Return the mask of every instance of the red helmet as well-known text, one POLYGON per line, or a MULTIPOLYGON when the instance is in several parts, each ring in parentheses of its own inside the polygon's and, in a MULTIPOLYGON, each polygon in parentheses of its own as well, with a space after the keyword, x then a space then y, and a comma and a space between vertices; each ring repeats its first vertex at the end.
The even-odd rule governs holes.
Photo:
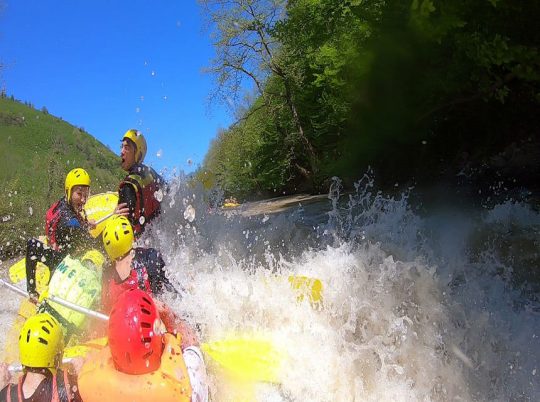
POLYGON ((145 292, 139 289, 131 289, 122 293, 114 305, 109 317, 108 336, 111 353, 115 366, 118 370, 128 374, 143 374, 155 371, 159 368, 163 349, 161 334, 156 332, 159 320, 157 309, 151 297, 145 292))

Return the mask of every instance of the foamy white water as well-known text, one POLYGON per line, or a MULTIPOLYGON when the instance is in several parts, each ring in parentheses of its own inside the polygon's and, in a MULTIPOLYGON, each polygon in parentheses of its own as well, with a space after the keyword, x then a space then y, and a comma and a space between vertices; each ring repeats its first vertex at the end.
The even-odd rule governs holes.
MULTIPOLYGON (((331 198, 324 202, 291 208, 281 213, 249 214, 248 207, 228 213, 208 207, 217 203, 210 194, 191 188, 182 177, 172 181, 170 194, 164 200, 167 209, 142 243, 160 248, 167 259, 169 276, 182 295, 162 297, 197 327, 203 341, 220 340, 232 335, 255 334, 269 338, 283 354, 284 362, 279 372, 280 384, 259 384, 254 391, 259 401, 445 401, 450 400, 481 401, 540 400, 539 362, 540 311, 537 286, 517 281, 535 260, 534 255, 524 255, 539 242, 540 215, 526 205, 512 202, 481 210, 446 208, 421 215, 413 211, 406 196, 394 198, 372 192, 372 180, 366 176, 358 185, 356 193, 341 197, 337 181, 331 189, 331 198), (307 302, 298 302, 286 279, 291 274, 320 278, 324 285, 322 306, 314 308, 307 302)), ((215 371, 210 371, 212 401, 229 400, 231 393, 215 371)))

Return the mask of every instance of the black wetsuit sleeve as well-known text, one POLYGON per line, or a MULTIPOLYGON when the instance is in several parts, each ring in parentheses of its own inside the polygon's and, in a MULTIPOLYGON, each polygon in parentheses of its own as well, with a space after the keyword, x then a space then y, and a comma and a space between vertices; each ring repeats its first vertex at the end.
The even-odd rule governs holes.
POLYGON ((137 224, 134 222, 135 216, 134 218, 135 213, 136 203, 136 193, 135 188, 129 184, 125 184, 120 187, 119 192, 119 199, 118 203, 126 203, 129 210, 129 214, 128 219, 132 225, 137 224))
POLYGON ((52 276, 55 268, 63 259, 66 253, 53 250, 37 239, 31 238, 27 243, 25 264, 27 287, 27 291, 33 295, 36 295, 36 273, 37 263, 40 262, 44 263, 50 270, 50 276, 52 276))

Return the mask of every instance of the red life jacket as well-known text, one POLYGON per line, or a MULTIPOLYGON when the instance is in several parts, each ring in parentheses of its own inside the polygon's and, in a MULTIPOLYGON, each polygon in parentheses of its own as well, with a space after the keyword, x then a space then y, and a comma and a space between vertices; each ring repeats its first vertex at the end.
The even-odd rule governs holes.
POLYGON ((118 282, 112 277, 109 282, 109 297, 107 309, 112 308, 112 307, 118 298, 124 291, 137 288, 145 291, 152 295, 152 293, 148 273, 146 267, 132 261, 132 268, 128 277, 121 282, 118 282))
POLYGON ((159 175, 150 168, 140 165, 133 171, 120 183, 119 189, 126 185, 130 185, 134 188, 136 196, 136 202, 132 219, 132 224, 135 235, 140 235, 144 230, 145 224, 158 216, 161 211, 161 205, 154 194, 162 189, 159 183, 159 175))
POLYGON ((61 211, 60 204, 62 200, 59 200, 50 207, 46 214, 46 220, 45 231, 48 241, 49 246, 55 250, 60 249, 56 241, 56 232, 58 224, 60 220, 61 215, 61 211))
MULTIPOLYGON (((50 401, 53 402, 69 402, 73 401, 71 387, 69 382, 68 375, 67 371, 60 370, 58 371, 62 374, 63 384, 60 384, 64 391, 61 400, 59 393, 59 380, 56 375, 56 374, 52 376, 52 393, 50 401)), ((6 397, 6 401, 9 402, 13 400, 15 395, 11 396, 12 390, 17 392, 17 396, 15 400, 19 402, 24 402, 25 400, 22 390, 23 379, 26 377, 24 376, 19 379, 18 384, 12 384, 8 385, 6 397)))

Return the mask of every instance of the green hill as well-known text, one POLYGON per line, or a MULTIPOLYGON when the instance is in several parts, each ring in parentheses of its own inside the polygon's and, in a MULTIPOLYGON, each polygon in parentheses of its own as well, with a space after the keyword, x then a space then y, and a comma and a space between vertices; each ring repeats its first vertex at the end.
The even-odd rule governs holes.
POLYGON ((29 237, 43 234, 45 213, 49 206, 63 195, 65 174, 75 167, 82 167, 88 171, 92 180, 92 193, 99 193, 105 191, 115 191, 123 175, 117 156, 83 129, 75 127, 59 118, 51 115, 44 108, 40 111, 12 99, 1 97, 0 103, 0 259, 22 252, 25 240, 29 237))

